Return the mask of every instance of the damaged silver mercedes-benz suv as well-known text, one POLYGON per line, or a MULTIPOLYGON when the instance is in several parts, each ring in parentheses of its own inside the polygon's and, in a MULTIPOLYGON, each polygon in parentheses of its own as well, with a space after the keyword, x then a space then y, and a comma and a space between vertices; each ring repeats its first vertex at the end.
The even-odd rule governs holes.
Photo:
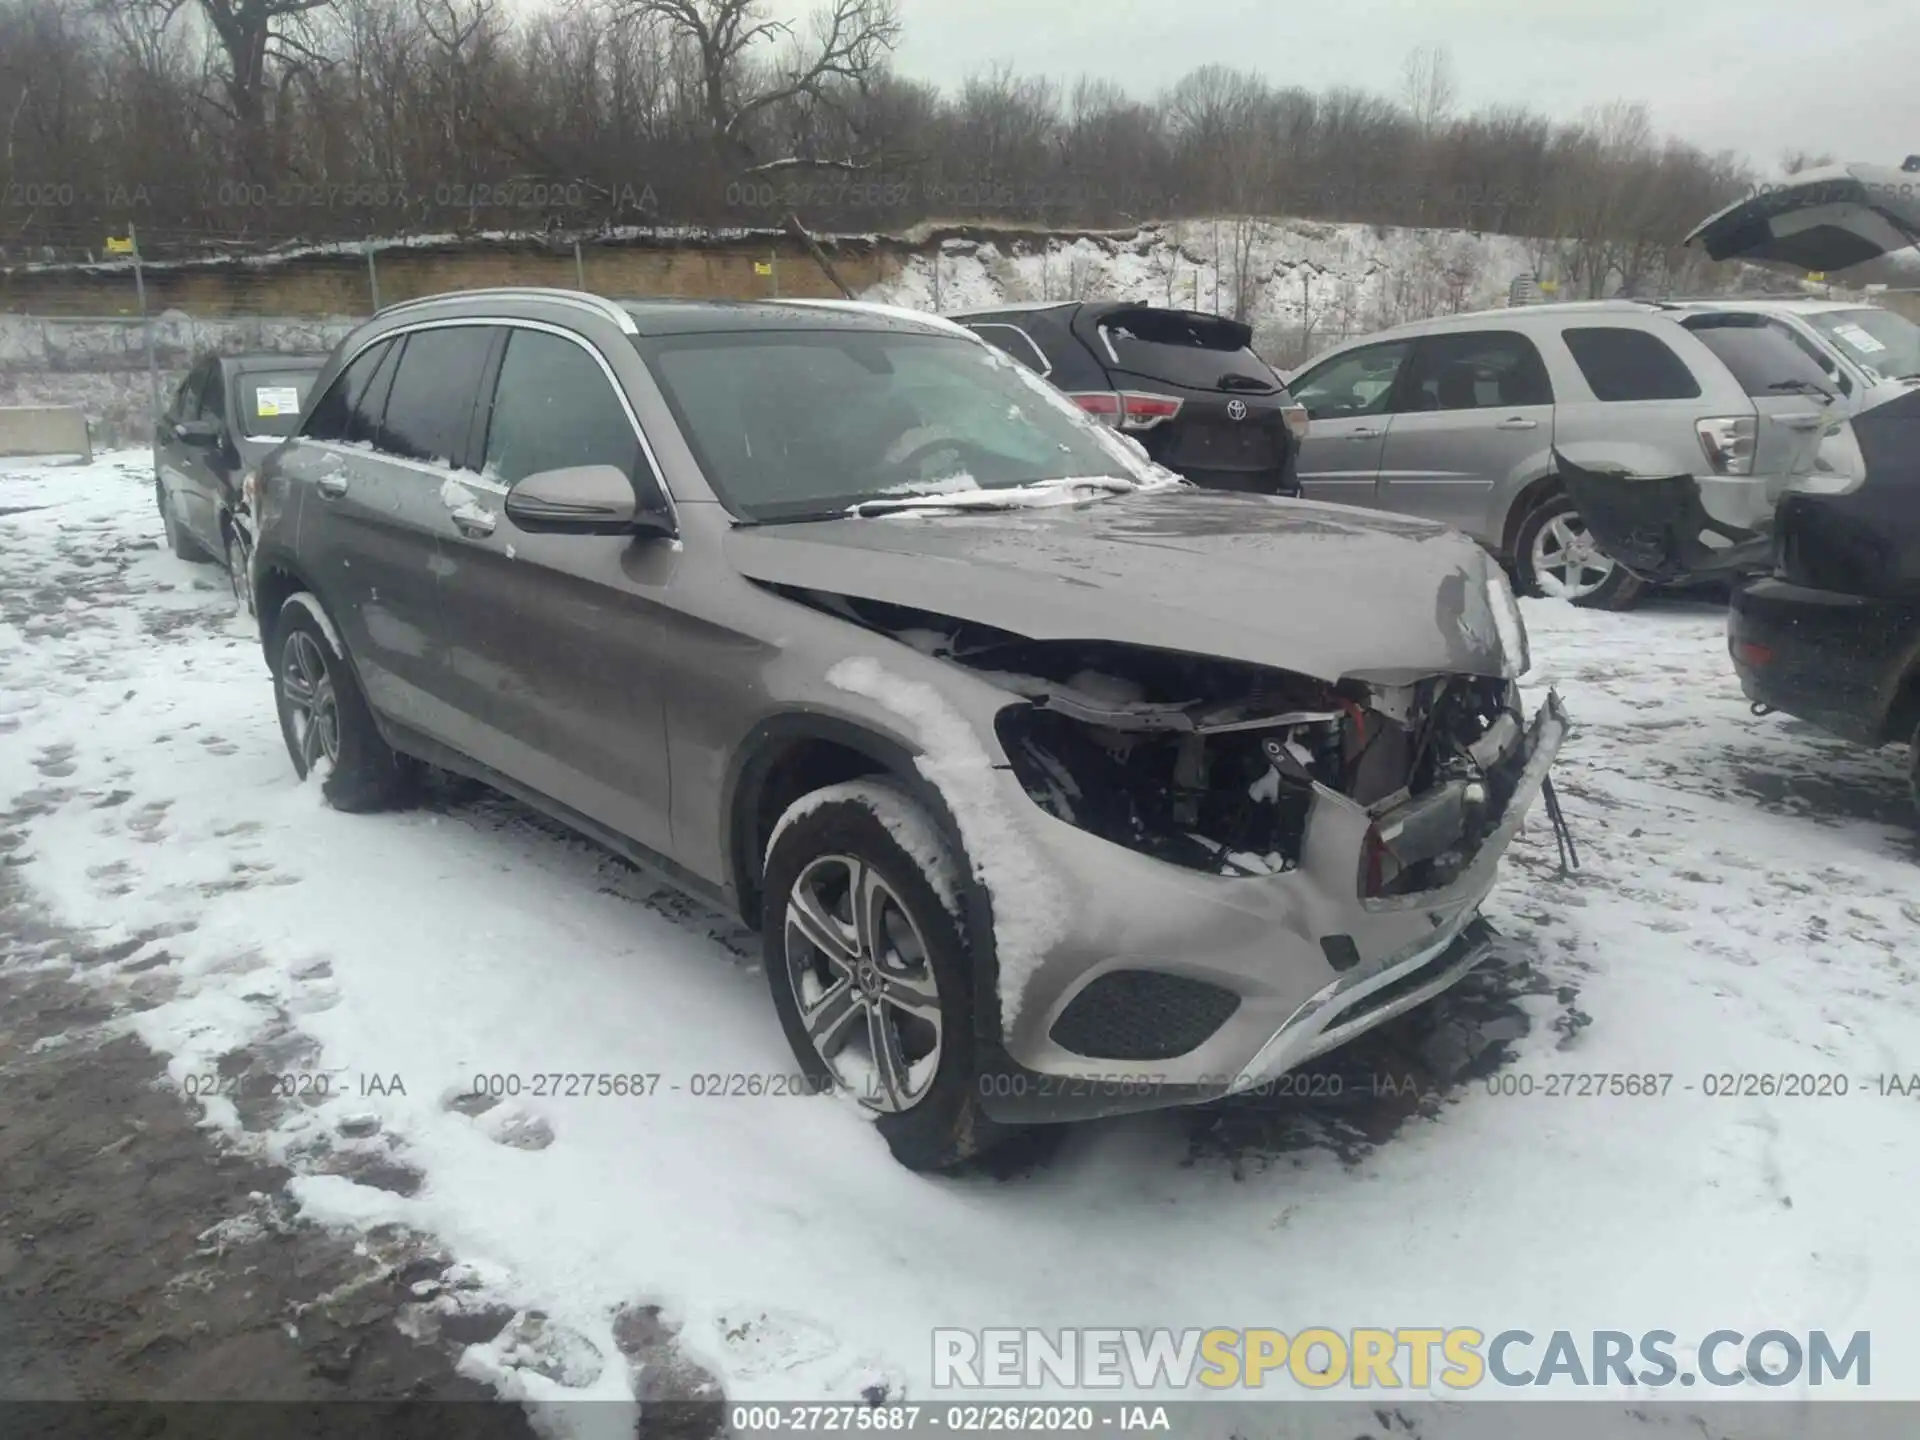
POLYGON ((1479 913, 1510 840, 1542 790, 1567 725, 1557 697, 1524 714, 1525 629, 1503 574, 1476 544, 1440 526, 1342 507, 1193 489, 973 335, 936 318, 843 302, 619 302, 564 291, 465 292, 391 307, 352 333, 322 371, 298 430, 261 468, 253 585, 282 728, 295 766, 347 810, 402 802, 427 764, 482 778, 742 915, 760 929, 772 999, 809 1087, 855 1095, 905 1164, 951 1166, 1018 1125, 1214 1099, 1259 1085, 1445 990, 1495 945, 1479 913))

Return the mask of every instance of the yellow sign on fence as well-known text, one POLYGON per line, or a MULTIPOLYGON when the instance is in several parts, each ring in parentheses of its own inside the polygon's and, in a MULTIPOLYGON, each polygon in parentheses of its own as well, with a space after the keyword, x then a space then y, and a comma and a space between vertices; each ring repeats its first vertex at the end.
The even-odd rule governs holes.
POLYGON ((756 275, 771 276, 774 272, 774 268, 772 262, 755 262, 755 271, 756 275))
POLYGON ((131 237, 120 237, 108 236, 105 241, 105 249, 107 254, 132 254, 134 250, 134 244, 131 237))

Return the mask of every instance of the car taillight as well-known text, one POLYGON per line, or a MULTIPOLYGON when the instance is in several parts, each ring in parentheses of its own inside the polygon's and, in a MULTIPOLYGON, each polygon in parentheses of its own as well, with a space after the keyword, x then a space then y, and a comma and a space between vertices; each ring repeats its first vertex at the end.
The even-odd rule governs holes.
POLYGON ((1747 475, 1752 473, 1757 437, 1757 418, 1752 416, 1702 418, 1696 422, 1696 429, 1702 449, 1715 473, 1727 475, 1747 475))
POLYGON ((1770 665, 1774 658, 1774 653, 1770 647, 1753 642, 1744 641, 1734 644, 1734 658, 1754 668, 1760 668, 1770 665))
POLYGON ((1296 440, 1303 440, 1308 437, 1310 426, 1310 418, 1304 406, 1294 403, 1283 407, 1281 412, 1286 425, 1296 440))
POLYGON ((1162 395, 1137 392, 1121 392, 1122 428, 1130 430, 1146 430, 1177 416, 1184 403, 1179 399, 1162 395))
POLYGON ((1097 391, 1093 392, 1069 392, 1068 397, 1084 411, 1106 427, 1134 431, 1150 429, 1178 415, 1184 402, 1180 399, 1154 393, 1097 391))
POLYGON ((1068 397, 1084 411, 1101 424, 1110 428, 1119 428, 1122 412, 1120 395, 1116 392, 1069 392, 1068 397))

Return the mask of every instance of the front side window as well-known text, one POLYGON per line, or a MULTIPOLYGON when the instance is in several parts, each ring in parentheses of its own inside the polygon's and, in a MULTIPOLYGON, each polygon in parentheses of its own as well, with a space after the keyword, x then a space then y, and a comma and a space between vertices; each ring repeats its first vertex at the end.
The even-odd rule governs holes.
POLYGON ((219 362, 215 360, 210 363, 207 369, 204 385, 200 392, 198 406, 198 419, 215 422, 224 430, 225 426, 225 385, 223 372, 219 362))
POLYGON ((811 331, 702 334, 637 340, 685 437, 721 499, 735 515, 761 522, 837 513, 860 501, 977 489, 1000 489, 1076 478, 1146 479, 1150 471, 1045 384, 981 343, 905 332, 811 331))
POLYGON ((541 331, 515 329, 510 332, 495 389, 485 448, 485 473, 509 485, 539 471, 598 464, 613 465, 633 479, 641 463, 639 442, 633 425, 600 364, 586 349, 570 340, 541 331))
POLYGON ((1618 326, 1578 326, 1565 329, 1562 337, 1597 400, 1615 402, 1691 399, 1701 396, 1700 387, 1683 359, 1658 337, 1646 331, 1618 326))
POLYGON ((382 339, 362 350, 336 377, 309 416, 300 434, 310 439, 340 442, 368 439, 365 406, 376 375, 394 346, 391 340, 382 339))
POLYGON ((495 330, 487 326, 463 325, 413 331, 406 336, 374 443, 375 448, 404 459, 444 465, 463 464, 474 411, 495 330))
POLYGON ((1920 325, 1895 312, 1869 307, 1818 313, 1805 318, 1838 345, 1849 358, 1883 379, 1920 378, 1920 325))
POLYGON ((1421 340, 1413 353, 1402 410, 1445 411, 1547 405, 1552 403, 1552 389, 1544 364, 1532 342, 1516 332, 1500 331, 1437 335, 1421 340))
POLYGON ((1411 342, 1402 341, 1366 346, 1335 356, 1298 377, 1290 389, 1293 400, 1304 406, 1312 419, 1333 419, 1386 413, 1398 375, 1412 348, 1411 342))
POLYGON ((197 414, 199 393, 204 384, 205 369, 204 364, 191 370, 179 385, 168 413, 170 418, 177 423, 192 418, 197 414))

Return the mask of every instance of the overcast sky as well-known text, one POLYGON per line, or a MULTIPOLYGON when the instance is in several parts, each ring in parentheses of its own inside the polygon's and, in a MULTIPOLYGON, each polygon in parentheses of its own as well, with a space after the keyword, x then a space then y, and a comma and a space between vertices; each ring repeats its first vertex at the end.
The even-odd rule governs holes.
MULTIPOLYGON (((1345 84, 1397 95, 1405 56, 1412 47, 1444 45, 1451 51, 1462 107, 1518 102, 1558 118, 1575 118, 1584 107, 1620 99, 1646 101, 1658 127, 1710 150, 1734 149, 1769 171, 1786 147, 1893 164, 1920 150, 1920 4, 1912 0, 1852 0, 1835 6, 1792 0, 1313 0, 900 0, 906 35, 895 62, 901 73, 951 86, 998 63, 1063 77, 1083 73, 1108 77, 1145 96, 1199 65, 1217 62, 1257 70, 1274 82, 1315 88, 1345 84)), ((802 0, 773 0, 784 15, 812 8, 802 0)))

